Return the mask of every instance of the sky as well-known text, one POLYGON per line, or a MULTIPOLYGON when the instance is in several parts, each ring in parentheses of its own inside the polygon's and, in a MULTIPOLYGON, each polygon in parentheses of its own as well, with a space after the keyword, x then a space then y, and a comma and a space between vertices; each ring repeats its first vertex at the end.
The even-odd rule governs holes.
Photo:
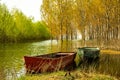
POLYGON ((42 0, 0 0, 1 3, 5 3, 7 7, 10 11, 14 8, 16 8, 20 10, 28 17, 33 16, 34 17, 34 21, 37 21, 41 19, 40 12, 40 7, 42 3, 42 0))

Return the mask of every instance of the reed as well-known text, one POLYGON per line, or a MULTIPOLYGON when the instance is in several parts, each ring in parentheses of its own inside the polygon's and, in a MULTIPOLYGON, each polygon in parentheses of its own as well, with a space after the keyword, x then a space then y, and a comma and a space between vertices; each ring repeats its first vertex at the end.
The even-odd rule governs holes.
POLYGON ((22 76, 17 80, 117 80, 117 78, 107 75, 100 74, 92 72, 91 73, 87 73, 83 71, 82 71, 79 69, 78 69, 74 71, 69 72, 72 74, 70 75, 65 76, 66 72, 64 71, 59 71, 51 73, 36 74, 31 76, 31 75, 22 76))

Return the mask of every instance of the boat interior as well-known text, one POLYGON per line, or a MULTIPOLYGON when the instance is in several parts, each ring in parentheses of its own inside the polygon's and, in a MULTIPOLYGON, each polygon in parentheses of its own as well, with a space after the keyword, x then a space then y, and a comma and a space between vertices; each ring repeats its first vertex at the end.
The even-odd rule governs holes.
POLYGON ((49 58, 56 58, 63 57, 68 55, 70 54, 66 54, 62 53, 64 54, 58 53, 52 53, 52 54, 40 55, 35 57, 49 58))

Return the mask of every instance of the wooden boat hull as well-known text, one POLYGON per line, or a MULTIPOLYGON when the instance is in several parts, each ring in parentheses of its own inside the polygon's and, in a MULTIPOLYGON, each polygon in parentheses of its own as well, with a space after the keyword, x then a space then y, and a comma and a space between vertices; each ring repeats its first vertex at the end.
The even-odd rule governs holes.
POLYGON ((32 73, 48 72, 56 71, 64 69, 67 67, 72 66, 74 62, 74 60, 76 53, 74 52, 59 52, 55 53, 43 55, 30 57, 31 56, 24 56, 26 68, 27 72, 32 73))

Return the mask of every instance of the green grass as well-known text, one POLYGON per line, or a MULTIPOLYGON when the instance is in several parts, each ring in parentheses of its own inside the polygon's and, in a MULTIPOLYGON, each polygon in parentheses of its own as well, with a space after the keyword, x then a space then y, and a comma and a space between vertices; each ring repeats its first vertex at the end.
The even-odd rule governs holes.
POLYGON ((45 73, 33 75, 34 74, 29 75, 31 74, 26 74, 26 76, 22 76, 17 80, 119 80, 117 78, 107 75, 105 75, 97 73, 92 73, 94 72, 88 73, 84 73, 86 72, 79 70, 81 69, 78 69, 74 71, 69 72, 71 73, 71 75, 67 74, 67 76, 65 76, 66 72, 67 71, 61 71, 49 73, 45 73))

